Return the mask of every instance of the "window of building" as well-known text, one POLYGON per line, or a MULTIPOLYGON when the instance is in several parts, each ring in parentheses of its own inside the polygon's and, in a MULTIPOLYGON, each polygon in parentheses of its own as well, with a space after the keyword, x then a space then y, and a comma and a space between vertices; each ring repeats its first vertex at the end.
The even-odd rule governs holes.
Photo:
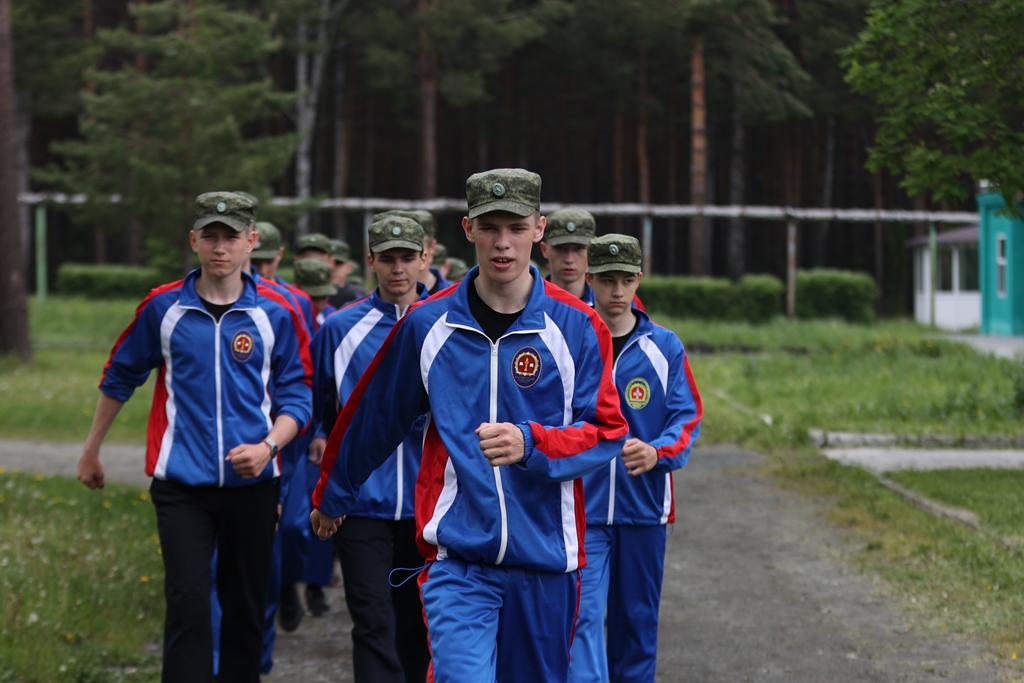
POLYGON ((945 248, 939 247, 937 255, 937 262, 938 272, 937 291, 944 292, 952 292, 954 279, 953 274, 953 250, 949 248, 945 248))
POLYGON ((1007 294, 1007 238, 1005 234, 1001 234, 996 236, 996 265, 997 287, 997 295, 1004 298, 1007 294))
POLYGON ((959 287, 960 291, 969 292, 975 292, 979 290, 979 252, 977 246, 965 246, 961 248, 959 256, 959 287))

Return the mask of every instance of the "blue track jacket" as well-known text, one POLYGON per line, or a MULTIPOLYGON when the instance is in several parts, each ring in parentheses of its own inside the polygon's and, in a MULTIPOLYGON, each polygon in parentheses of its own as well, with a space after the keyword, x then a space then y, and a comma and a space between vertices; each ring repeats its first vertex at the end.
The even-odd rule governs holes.
POLYGON ((588 524, 658 525, 675 522, 674 495, 671 472, 686 464, 694 441, 698 438, 703 412, 702 402, 682 344, 674 333, 652 322, 646 314, 634 307, 633 312, 641 318, 637 327, 618 357, 612 371, 622 410, 630 429, 628 438, 637 438, 655 447, 659 462, 652 470, 635 477, 628 474, 620 456, 605 467, 584 477, 588 524))
POLYGON ((238 300, 217 323, 202 303, 195 289, 198 268, 181 281, 155 288, 138 307, 135 318, 114 345, 99 386, 104 395, 126 402, 154 368, 159 369, 148 426, 146 472, 150 476, 187 485, 239 487, 280 475, 279 457, 258 477, 244 481, 224 459, 229 451, 240 444, 259 443, 268 433, 277 415, 288 415, 302 428, 311 419, 311 362, 307 350, 301 347, 294 327, 301 323, 285 298, 243 272, 244 291, 238 300))
MULTIPOLYGON (((365 371, 395 325, 409 310, 382 300, 377 289, 369 296, 340 310, 325 321, 314 338, 312 353, 314 365, 314 420, 328 433, 335 422, 339 408, 345 404, 365 371)), ((419 471, 422 448, 422 420, 383 464, 373 472, 360 488, 355 506, 348 514, 357 517, 393 520, 414 518, 415 481, 419 471)), ((421 283, 416 283, 421 300, 426 298, 426 287, 421 283)))
POLYGON ((417 541, 426 560, 456 557, 468 561, 554 572, 572 572, 586 564, 583 543, 585 516, 581 476, 606 464, 620 452, 628 428, 619 410, 618 397, 611 379, 611 340, 606 326, 593 310, 559 288, 545 282, 531 266, 534 282, 530 297, 519 318, 497 342, 491 342, 470 312, 467 292, 480 271, 472 269, 462 283, 414 306, 396 325, 347 402, 328 441, 313 505, 326 515, 337 517, 350 513, 357 506, 359 488, 409 434, 422 414, 427 413, 422 460, 416 488, 417 541), (481 452, 475 431, 483 422, 512 422, 524 433, 525 458, 512 466, 492 467, 481 452))

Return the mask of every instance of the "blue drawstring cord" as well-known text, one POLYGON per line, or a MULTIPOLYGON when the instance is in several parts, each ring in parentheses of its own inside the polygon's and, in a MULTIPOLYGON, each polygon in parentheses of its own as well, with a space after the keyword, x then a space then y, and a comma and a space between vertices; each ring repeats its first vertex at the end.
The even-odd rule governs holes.
POLYGON ((389 583, 392 588, 399 588, 418 576, 421 572, 429 567, 434 562, 433 560, 428 562, 424 565, 418 568, 401 568, 403 567, 394 568, 389 574, 389 583), (411 572, 411 574, 399 583, 394 583, 393 578, 396 572, 411 572))

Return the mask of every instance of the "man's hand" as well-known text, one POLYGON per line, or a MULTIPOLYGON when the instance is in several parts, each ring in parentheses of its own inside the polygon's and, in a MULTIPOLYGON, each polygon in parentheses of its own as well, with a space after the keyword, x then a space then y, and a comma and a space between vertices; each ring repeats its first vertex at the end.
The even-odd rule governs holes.
POLYGON ((91 489, 103 488, 105 484, 105 476, 104 467, 98 451, 93 452, 87 449, 83 454, 80 459, 77 466, 77 477, 85 486, 91 489))
POLYGON ((344 520, 344 517, 333 518, 322 514, 319 510, 315 509, 310 513, 310 518, 313 530, 321 540, 326 540, 332 537, 336 532, 344 520))
POLYGON ((242 444, 230 450, 225 460, 231 463, 235 472, 244 479, 251 479, 259 476, 270 462, 271 447, 263 441, 257 444, 242 444))
POLYGON ((654 468, 658 461, 658 456, 656 450, 648 444, 636 438, 630 438, 625 443, 621 453, 622 458, 629 475, 637 476, 654 468))
POLYGON ((517 425, 507 422, 503 423, 482 423, 474 432, 480 439, 480 449, 493 467, 513 464, 523 459, 525 448, 523 433, 517 425))
POLYGON ((327 440, 321 437, 317 437, 312 440, 308 456, 311 463, 320 465, 324 452, 326 448, 327 440))

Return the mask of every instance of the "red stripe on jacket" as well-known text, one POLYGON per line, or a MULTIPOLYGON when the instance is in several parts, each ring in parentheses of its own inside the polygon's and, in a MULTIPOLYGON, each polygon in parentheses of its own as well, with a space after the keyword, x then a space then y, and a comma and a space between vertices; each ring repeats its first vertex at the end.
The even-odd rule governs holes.
POLYGON ((684 350, 683 362, 684 370, 691 393, 694 399, 696 414, 694 418, 683 425, 679 439, 675 443, 659 448, 657 452, 659 457, 674 457, 683 451, 690 445, 693 430, 700 424, 703 416, 703 404, 685 352, 684 350))
POLYGON ((136 324, 142 312, 152 299, 159 295, 175 289, 180 289, 184 281, 183 279, 175 282, 169 283, 153 289, 150 292, 137 307, 133 321, 126 327, 113 346, 110 353, 101 376, 101 380, 98 386, 101 386, 105 380, 107 371, 112 365, 113 358, 116 353, 136 324))

